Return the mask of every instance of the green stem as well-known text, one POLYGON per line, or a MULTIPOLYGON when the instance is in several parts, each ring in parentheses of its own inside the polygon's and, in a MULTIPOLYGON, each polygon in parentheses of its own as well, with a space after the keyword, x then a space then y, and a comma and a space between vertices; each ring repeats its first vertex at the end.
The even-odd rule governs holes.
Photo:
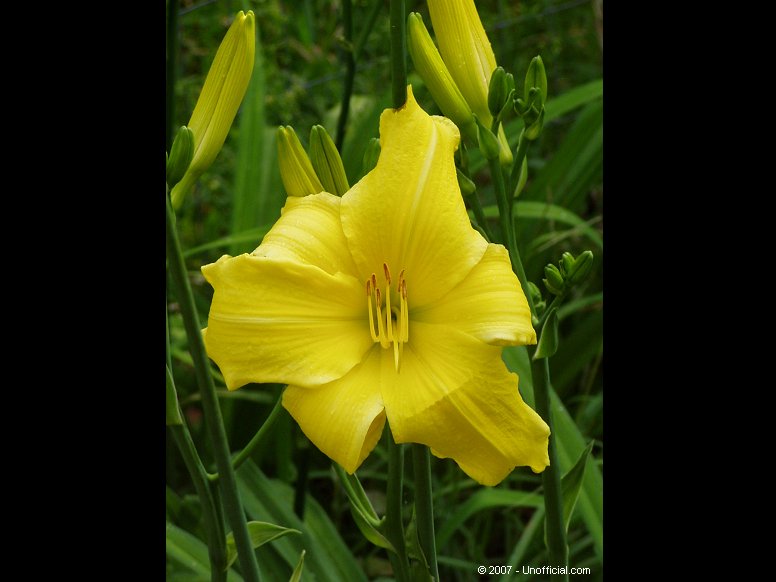
POLYGON ((372 10, 367 17, 366 22, 363 24, 361 32, 355 44, 354 51, 354 58, 358 59, 361 53, 371 31, 376 21, 383 4, 383 0, 374 0, 372 10))
POLYGON ((535 316, 535 309, 530 291, 527 285, 527 280, 517 247, 511 210, 511 206, 507 198, 504 180, 499 161, 497 157, 488 161, 494 185, 499 212, 499 219, 505 246, 508 250, 513 270, 518 278, 529 305, 531 314, 535 316))
POLYGON ((178 29, 178 0, 169 0, 168 7, 166 48, 167 52, 166 69, 166 123, 165 130, 166 146, 168 151, 170 150, 174 136, 175 112, 175 85, 177 69, 178 29))
MULTIPOLYGON (((550 408, 549 386, 550 381, 549 358, 542 358, 532 362, 532 370, 536 411, 543 418, 550 428, 549 447, 548 451, 550 464, 542 473, 542 478, 546 514, 547 542, 550 566, 568 568, 568 548, 564 523, 560 473, 550 408)), ((568 582, 568 575, 558 574, 551 576, 551 582, 568 582)))
POLYGON ((415 493, 415 505, 419 542, 430 568, 430 572, 436 581, 440 581, 437 562, 435 539, 430 461, 430 454, 427 446, 419 444, 412 444, 415 493))
MULTIPOLYGON (((274 425, 282 409, 282 394, 268 416, 257 432, 243 449, 236 455, 232 461, 232 467, 235 471, 249 458, 253 451, 264 439, 274 425)), ((219 473, 208 474, 208 479, 216 482, 219 478, 219 473)))
POLYGON ((343 22, 345 42, 344 57, 346 70, 343 93, 340 112, 338 121, 335 145, 338 150, 342 151, 345 133, 345 127, 348 117, 351 97, 353 89, 356 64, 354 53, 353 36, 352 5, 352 0, 342 0, 343 14, 343 22))
POLYGON ((385 526, 386 537, 396 549, 396 553, 388 552, 397 582, 409 582, 409 564, 407 559, 402 512, 403 468, 404 462, 402 445, 398 445, 394 442, 390 427, 388 427, 388 472, 385 526))
POLYGON ((522 130, 519 137, 510 177, 508 196, 511 211, 512 205, 514 201, 514 191, 519 181, 522 165, 527 153, 527 149, 530 142, 524 136, 526 130, 522 130))
POLYGON ((216 504, 208 484, 206 472, 184 421, 183 425, 174 425, 169 427, 189 473, 202 506, 204 524, 207 540, 211 571, 211 582, 225 582, 227 573, 225 536, 222 522, 216 510, 216 504))
MULTIPOLYGON (((294 501, 293 508, 294 512, 300 520, 304 520, 304 515, 306 503, 306 497, 308 486, 310 455, 311 450, 306 441, 304 446, 298 455, 297 472, 297 476, 294 491, 294 501)), ((295 428, 292 433, 299 429, 295 428)))
POLYGON ((404 0, 390 0, 390 17, 391 51, 392 89, 392 101, 394 109, 399 109, 406 103, 407 95, 406 38, 406 13, 404 0))
POLYGON ((199 321, 176 230, 170 198, 166 195, 166 236, 168 261, 173 283, 181 310, 190 350, 195 366, 195 372, 202 396, 202 404, 217 466, 221 479, 223 502, 227 518, 233 532, 243 577, 248 582, 261 582, 258 565, 249 534, 232 467, 226 435, 214 384, 210 373, 199 321))

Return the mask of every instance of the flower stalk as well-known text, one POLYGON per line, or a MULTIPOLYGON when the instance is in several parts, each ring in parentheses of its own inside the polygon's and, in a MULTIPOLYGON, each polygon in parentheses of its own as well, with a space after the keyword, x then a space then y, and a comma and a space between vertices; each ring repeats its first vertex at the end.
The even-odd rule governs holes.
POLYGON ((201 391, 203 409, 210 436, 219 473, 222 482, 223 500, 226 515, 233 532, 244 579, 249 582, 261 582, 258 565, 249 534, 237 487, 229 453, 228 444, 214 384, 210 374, 200 326, 174 222, 174 214, 170 199, 166 196, 166 236, 168 261, 173 284, 178 298, 191 353, 195 366, 196 377, 201 391))

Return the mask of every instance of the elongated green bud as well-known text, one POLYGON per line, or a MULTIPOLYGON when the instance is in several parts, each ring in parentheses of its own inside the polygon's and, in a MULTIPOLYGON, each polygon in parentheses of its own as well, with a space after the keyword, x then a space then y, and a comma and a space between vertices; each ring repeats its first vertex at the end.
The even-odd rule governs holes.
POLYGON ((531 61, 526 74, 524 90, 524 97, 526 102, 530 102, 529 93, 532 88, 538 89, 540 93, 538 102, 536 102, 537 111, 543 108, 547 98, 547 78, 545 68, 541 56, 536 56, 531 61))
POLYGON ((299 197, 322 192, 324 188, 314 170, 310 160, 295 132, 291 126, 280 126, 277 131, 278 158, 281 178, 288 195, 299 197))
POLYGON ((365 150, 362 161, 362 176, 365 175, 372 170, 376 166, 381 150, 380 142, 378 138, 371 138, 366 147, 365 150))
POLYGON ((194 142, 194 153, 190 164, 184 176, 173 188, 171 194, 173 208, 179 208, 185 195, 204 171, 210 166, 221 149, 247 89, 252 74, 255 52, 255 21, 253 12, 244 13, 240 10, 225 36, 216 54, 187 127, 193 132, 194 142))
POLYGON ((471 109, 458 87, 441 57, 428 32, 420 14, 414 12, 409 14, 407 23, 408 49, 416 70, 426 84, 433 98, 446 117, 450 118, 459 128, 463 136, 467 138, 472 143, 476 143, 477 136, 471 109))
POLYGON ((350 188, 340 155, 333 141, 323 126, 317 124, 311 128, 309 149, 310 161, 325 191, 341 197, 350 188))
POLYGON ((499 114, 506 100, 508 91, 505 70, 500 66, 494 70, 490 80, 488 95, 488 107, 490 112, 494 117, 499 114))
POLYGON ((182 179, 188 169, 194 154, 194 140, 193 133, 187 126, 181 126, 173 142, 166 166, 166 178, 167 184, 171 189, 182 179))

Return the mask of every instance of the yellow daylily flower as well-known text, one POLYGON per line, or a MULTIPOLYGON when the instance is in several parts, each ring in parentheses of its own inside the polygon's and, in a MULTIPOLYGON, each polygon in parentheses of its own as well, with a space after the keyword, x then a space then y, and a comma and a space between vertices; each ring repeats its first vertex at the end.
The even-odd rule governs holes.
POLYGON ((251 381, 288 383, 282 403, 317 447, 352 474, 377 444, 387 418, 396 443, 425 443, 437 457, 452 458, 470 477, 487 486, 499 483, 517 466, 528 466, 538 473, 548 465, 548 426, 522 399, 517 389, 518 376, 508 371, 501 358, 502 346, 536 343, 529 309, 504 247, 488 243, 470 224, 458 186, 453 156, 461 138, 457 127, 445 117, 430 116, 418 106, 410 86, 405 106, 384 111, 380 120, 381 153, 375 168, 340 198, 327 192, 288 198, 280 218, 253 253, 233 257, 225 256, 201 270, 215 290, 204 338, 209 356, 218 364, 231 391, 251 381))
POLYGON ((255 54, 255 24, 254 13, 249 10, 247 14, 240 10, 220 45, 209 71, 188 125, 194 136, 194 154, 187 172, 171 191, 171 200, 174 208, 179 208, 185 195, 204 171, 212 164, 223 145, 246 91, 252 74, 255 54))

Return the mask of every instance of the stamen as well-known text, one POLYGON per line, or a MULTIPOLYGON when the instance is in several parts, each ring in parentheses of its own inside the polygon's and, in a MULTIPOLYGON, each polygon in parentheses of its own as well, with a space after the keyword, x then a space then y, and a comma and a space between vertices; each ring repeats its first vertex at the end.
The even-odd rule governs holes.
POLYGON ((391 282, 390 272, 388 267, 386 263, 383 263, 383 265, 385 276, 388 286, 390 286, 391 282))
POLYGON ((374 314, 372 304, 372 294, 371 281, 368 279, 366 283, 366 287, 368 302, 368 313, 370 332, 372 339, 374 342, 378 341, 378 337, 375 332, 374 323, 374 314))
MULTIPOLYGON (((386 333, 385 326, 382 314, 381 303, 381 294, 379 288, 375 289, 377 310, 378 329, 380 345, 384 348, 390 347, 390 343, 388 342, 386 333)), ((390 319, 390 313, 389 316, 390 319)))
POLYGON ((408 342, 408 313, 407 290, 406 280, 402 278, 400 295, 401 297, 400 313, 402 318, 402 333, 401 342, 408 342))

